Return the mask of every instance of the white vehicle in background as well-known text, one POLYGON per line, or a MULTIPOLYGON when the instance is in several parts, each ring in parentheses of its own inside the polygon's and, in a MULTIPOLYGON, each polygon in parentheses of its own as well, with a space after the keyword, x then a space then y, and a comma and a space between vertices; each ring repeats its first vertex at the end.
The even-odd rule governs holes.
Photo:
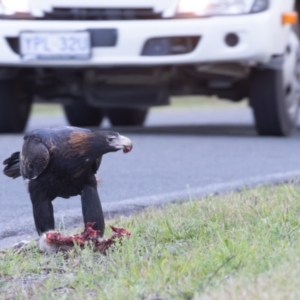
POLYGON ((168 104, 170 95, 215 95, 235 102, 248 98, 254 113, 258 134, 285 136, 292 132, 297 118, 300 97, 299 88, 300 69, 299 50, 299 36, 297 15, 300 1, 288 0, 84 0, 0 0, 0 132, 20 132, 25 128, 33 99, 49 102, 59 102, 63 104, 69 123, 76 126, 99 126, 104 115, 108 116, 113 126, 142 125, 151 106, 168 104))

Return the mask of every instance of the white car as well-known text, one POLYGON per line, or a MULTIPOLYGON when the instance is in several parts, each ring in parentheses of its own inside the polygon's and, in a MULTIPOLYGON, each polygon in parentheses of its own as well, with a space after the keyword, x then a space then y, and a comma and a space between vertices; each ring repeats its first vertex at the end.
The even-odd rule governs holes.
POLYGON ((258 134, 284 136, 292 133, 297 117, 300 97, 299 88, 300 70, 298 16, 300 1, 288 0, 84 0, 0 0, 0 132, 20 132, 25 128, 33 99, 62 103, 70 124, 76 126, 99 126, 105 113, 113 125, 142 125, 151 106, 168 104, 170 95, 215 95, 235 102, 247 98, 254 112, 258 134))

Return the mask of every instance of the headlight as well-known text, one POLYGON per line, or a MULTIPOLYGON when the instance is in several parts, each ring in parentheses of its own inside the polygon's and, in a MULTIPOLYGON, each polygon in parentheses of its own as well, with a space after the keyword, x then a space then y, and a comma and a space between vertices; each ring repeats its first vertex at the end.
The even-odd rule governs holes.
POLYGON ((0 14, 5 15, 10 15, 18 13, 28 13, 29 11, 29 1, 27 0, 0 0, 0 14))
POLYGON ((177 11, 177 15, 188 15, 203 16, 226 15, 233 15, 253 13, 260 12, 268 9, 269 5, 269 0, 179 0, 177 11))

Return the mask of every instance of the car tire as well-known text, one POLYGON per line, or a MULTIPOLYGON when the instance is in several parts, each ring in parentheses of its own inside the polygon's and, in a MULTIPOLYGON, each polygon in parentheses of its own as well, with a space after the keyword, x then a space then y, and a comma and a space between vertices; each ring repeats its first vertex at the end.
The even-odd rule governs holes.
POLYGON ((300 74, 299 42, 296 35, 292 30, 292 39, 286 54, 286 56, 291 55, 295 55, 290 59, 289 57, 285 57, 282 66, 271 68, 253 69, 250 78, 250 103, 252 107, 256 124, 256 128, 258 133, 263 136, 287 136, 291 134, 296 124, 298 115, 300 98, 299 90, 300 74), (291 66, 285 65, 287 62, 291 66))
POLYGON ((116 126, 141 126, 143 125, 145 121, 147 116, 148 110, 147 108, 143 109, 139 108, 110 108, 106 109, 106 114, 110 121, 111 125, 116 126))
POLYGON ((32 94, 22 87, 21 83, 15 79, 11 79, 7 80, 1 80, 0 83, 0 133, 20 133, 24 131, 30 114, 32 103, 32 94))
POLYGON ((98 126, 101 124, 103 117, 103 113, 102 109, 95 107, 90 106, 86 103, 83 101, 79 101, 79 100, 69 105, 64 105, 64 110, 68 121, 71 126, 82 127, 91 127, 98 126))

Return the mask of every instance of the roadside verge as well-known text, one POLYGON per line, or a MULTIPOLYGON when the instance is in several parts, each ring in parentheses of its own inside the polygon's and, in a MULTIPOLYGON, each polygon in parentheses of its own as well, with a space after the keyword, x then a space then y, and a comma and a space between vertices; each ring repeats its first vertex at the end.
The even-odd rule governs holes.
MULTIPOLYGON (((117 202, 105 203, 107 202, 102 203, 106 218, 110 218, 120 214, 127 215, 138 212, 149 206, 160 206, 172 202, 185 201, 193 199, 200 199, 209 195, 213 195, 224 194, 233 191, 252 188, 261 185, 274 185, 293 181, 297 182, 300 177, 300 170, 295 170, 287 172, 270 174, 265 176, 250 177, 246 179, 226 182, 217 184, 208 185, 197 188, 190 188, 188 187, 184 190, 175 191, 171 193, 159 194, 155 195, 122 200, 117 202)), ((0 229, 0 248, 4 248, 9 247, 21 240, 26 239, 35 238, 36 236, 32 216, 22 219, 22 223, 18 222, 13 229, 0 229)), ((77 227, 82 225, 82 219, 81 208, 66 211, 57 214, 56 219, 57 229, 62 228, 67 229, 77 227)))

